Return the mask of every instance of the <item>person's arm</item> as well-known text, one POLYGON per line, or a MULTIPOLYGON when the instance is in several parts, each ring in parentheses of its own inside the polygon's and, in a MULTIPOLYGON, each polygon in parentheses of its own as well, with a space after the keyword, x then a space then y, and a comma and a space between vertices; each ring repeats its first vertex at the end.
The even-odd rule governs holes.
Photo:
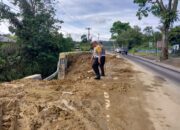
POLYGON ((91 65, 93 63, 94 55, 94 49, 93 47, 92 54, 90 61, 91 65))
POLYGON ((90 61, 92 65, 93 61, 94 56, 92 54, 91 59, 90 61))
POLYGON ((100 65, 101 63, 101 55, 102 49, 99 47, 97 51, 98 53, 98 61, 100 65))
POLYGON ((98 61, 100 65, 101 63, 101 54, 99 54, 98 61))

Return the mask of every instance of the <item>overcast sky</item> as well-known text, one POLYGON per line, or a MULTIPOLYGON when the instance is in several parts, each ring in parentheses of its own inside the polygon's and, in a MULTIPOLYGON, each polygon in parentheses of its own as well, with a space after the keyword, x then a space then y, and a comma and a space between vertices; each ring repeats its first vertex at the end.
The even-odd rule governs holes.
MULTIPOLYGON (((109 31, 112 26, 113 22, 119 20, 123 22, 129 22, 131 26, 137 25, 143 28, 146 26, 153 26, 155 29, 159 24, 159 19, 151 15, 147 18, 143 18, 140 22, 136 16, 136 12, 138 8, 138 6, 133 3, 133 0, 80 0, 59 0, 59 1, 56 5, 57 11, 57 15, 58 19, 65 21, 63 22, 61 32, 64 34, 70 33, 74 40, 80 40, 81 35, 83 34, 87 34, 87 30, 84 28, 88 27, 92 27, 91 34, 93 40, 97 40, 98 32, 100 35, 100 39, 103 40, 107 40, 109 39, 111 35, 109 31)), ((3 33, 7 33, 9 32, 7 27, 9 23, 2 23, 0 32, 3 33)), ((8 4, 7 0, 3 1, 8 4)), ((178 24, 180 23, 176 23, 176 25, 178 24)))

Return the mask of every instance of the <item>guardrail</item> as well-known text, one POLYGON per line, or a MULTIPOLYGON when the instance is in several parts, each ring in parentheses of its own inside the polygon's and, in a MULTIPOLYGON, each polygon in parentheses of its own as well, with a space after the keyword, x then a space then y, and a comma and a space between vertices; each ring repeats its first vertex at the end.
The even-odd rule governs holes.
POLYGON ((42 78, 41 74, 36 74, 22 78, 25 79, 31 79, 38 80, 42 80, 42 78))

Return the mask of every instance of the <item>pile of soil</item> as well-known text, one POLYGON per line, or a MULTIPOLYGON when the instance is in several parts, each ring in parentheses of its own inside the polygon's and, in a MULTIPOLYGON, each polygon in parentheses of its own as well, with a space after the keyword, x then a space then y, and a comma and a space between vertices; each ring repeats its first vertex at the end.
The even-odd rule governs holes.
POLYGON ((91 70, 90 57, 92 56, 88 55, 80 55, 71 59, 71 63, 64 80, 43 81, 29 80, 19 80, 7 83, 0 84, 0 130, 102 130, 115 129, 119 130, 132 129, 137 130, 144 129, 148 130, 149 120, 139 118, 139 116, 146 117, 147 115, 139 104, 135 105, 132 105, 133 102, 128 97, 137 96, 138 92, 134 90, 138 86, 136 83, 135 71, 131 68, 133 67, 123 59, 118 59, 114 56, 108 56, 106 67, 106 77, 99 81, 95 81, 93 78, 94 74, 91 70))
POLYGON ((78 80, 81 79, 90 78, 92 75, 92 73, 90 73, 91 67, 91 55, 89 54, 81 54, 77 56, 75 55, 68 58, 69 59, 68 62, 68 68, 66 76, 66 79, 78 80), (88 72, 89 70, 89 74, 88 72))

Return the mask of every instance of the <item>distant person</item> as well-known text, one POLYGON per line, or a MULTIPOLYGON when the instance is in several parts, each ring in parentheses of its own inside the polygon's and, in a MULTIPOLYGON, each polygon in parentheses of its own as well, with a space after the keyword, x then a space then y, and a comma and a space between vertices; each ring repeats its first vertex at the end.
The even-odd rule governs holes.
POLYGON ((100 80, 101 77, 99 69, 101 63, 101 59, 102 49, 100 45, 99 45, 97 41, 93 41, 95 42, 92 42, 93 54, 91 61, 92 61, 92 67, 96 75, 97 76, 93 79, 100 80))
POLYGON ((104 67, 106 60, 106 51, 104 47, 102 42, 99 42, 99 44, 101 47, 101 62, 100 66, 101 72, 101 76, 105 76, 105 72, 104 67))

